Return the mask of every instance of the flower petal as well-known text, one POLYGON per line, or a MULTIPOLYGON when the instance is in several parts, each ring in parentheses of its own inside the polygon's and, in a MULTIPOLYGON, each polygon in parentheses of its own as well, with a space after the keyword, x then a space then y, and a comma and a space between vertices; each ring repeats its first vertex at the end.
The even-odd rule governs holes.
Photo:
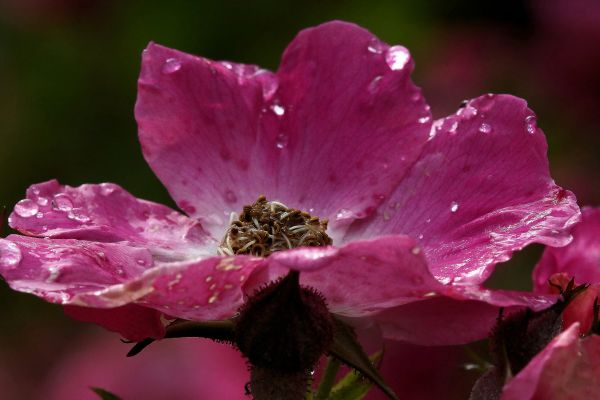
POLYGON ((243 301, 244 285, 251 272, 263 264, 265 259, 241 256, 224 258, 219 257, 166 263, 153 261, 148 250, 121 243, 101 243, 68 239, 57 239, 51 240, 12 235, 5 239, 0 239, 0 273, 14 290, 31 293, 55 303, 101 308, 113 308, 135 303, 161 311, 174 317, 205 320, 228 318, 232 316, 243 301))
POLYGON ((108 183, 96 185, 90 184, 74 187, 60 185, 55 179, 44 183, 33 185, 27 190, 27 197, 16 205, 9 219, 10 226, 25 234, 55 238, 67 238, 108 242, 127 241, 149 248, 159 259, 172 260, 191 258, 214 253, 214 242, 201 227, 198 221, 186 217, 162 205, 138 199, 117 185, 108 183))
POLYGON ((264 264, 264 259, 252 257, 238 256, 225 258, 215 257, 195 262, 191 261, 167 264, 155 273, 156 278, 152 280, 153 291, 137 303, 162 311, 167 314, 181 318, 193 320, 212 320, 223 319, 232 317, 243 302, 246 282, 251 273, 264 264))
POLYGON ((277 76, 254 67, 211 61, 152 44, 144 51, 136 112, 140 138, 146 159, 181 208, 190 215, 200 218, 211 232, 222 233, 230 211, 239 212, 244 204, 252 203, 260 194, 321 216, 334 217, 341 223, 366 216, 396 184, 417 156, 426 139, 432 117, 419 91, 409 80, 413 64, 407 50, 400 46, 388 47, 367 31, 352 24, 333 21, 301 32, 286 50, 277 76))
POLYGON ((455 115, 436 122, 431 132, 431 139, 410 172, 374 217, 363 223, 357 223, 346 240, 390 233, 402 233, 418 238, 425 251, 433 274, 445 284, 452 281, 467 284, 481 283, 490 275, 495 264, 507 260, 512 252, 534 242, 555 246, 564 246, 570 241, 567 229, 579 220, 580 214, 573 194, 556 186, 549 175, 545 136, 535 124, 535 116, 527 107, 525 101, 508 95, 486 95, 471 101, 455 115))
POLYGON ((323 250, 319 248, 305 248, 272 254, 267 260, 269 266, 267 279, 273 279, 286 273, 290 269, 301 270, 300 279, 302 285, 314 288, 324 296, 331 312, 348 317, 356 317, 372 315, 384 309, 411 302, 432 295, 432 292, 444 290, 443 286, 433 278, 429 271, 421 250, 411 238, 404 236, 389 236, 367 241, 357 241, 342 247, 323 250))
POLYGON ((504 308, 507 313, 520 309, 529 308, 537 311, 548 307, 555 303, 557 297, 551 296, 535 295, 527 292, 492 290, 475 286, 455 286, 447 286, 430 298, 386 310, 374 317, 381 328, 385 337, 392 339, 406 341, 414 344, 429 345, 450 345, 463 344, 485 338, 490 332, 496 322, 500 308, 504 308))
POLYGON ((65 313, 70 317, 79 321, 95 323, 111 331, 119 333, 126 339, 133 341, 140 341, 148 337, 159 339, 163 337, 165 333, 165 327, 161 319, 162 313, 156 310, 132 304, 128 304, 117 308, 105 309, 83 307, 77 306, 64 306, 65 313))
POLYGON ((600 390, 600 381, 598 377, 600 373, 600 336, 596 335, 580 338, 578 324, 574 324, 552 340, 552 341, 544 350, 534 357, 524 369, 505 385, 501 398, 503 400, 514 400, 543 399, 553 400, 572 399, 589 399, 597 397, 600 390))
POLYGON ((533 275, 535 290, 544 293, 549 291, 548 281, 553 274, 560 273, 565 273, 574 278, 578 284, 588 283, 592 284, 600 283, 600 208, 584 207, 582 211, 582 222, 575 226, 571 232, 574 239, 568 246, 560 248, 546 248, 539 263, 535 267, 533 275))
POLYGON ((34 294, 51 302, 66 304, 97 305, 101 307, 113 307, 125 304, 123 300, 113 302, 109 299, 88 304, 84 299, 111 285, 121 286, 133 300, 141 295, 128 284, 131 279, 144 273, 153 263, 150 253, 144 248, 134 247, 121 243, 101 243, 68 239, 59 239, 49 240, 15 235, 11 235, 4 239, 0 239, 0 273, 11 287, 15 290, 34 294))

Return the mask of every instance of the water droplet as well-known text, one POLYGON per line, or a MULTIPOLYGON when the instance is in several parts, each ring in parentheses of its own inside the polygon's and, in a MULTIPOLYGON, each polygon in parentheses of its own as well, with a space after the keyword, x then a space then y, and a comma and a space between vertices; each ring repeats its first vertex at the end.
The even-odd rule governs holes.
POLYGON ((230 62, 222 61, 221 64, 222 65, 226 68, 230 70, 234 69, 233 68, 233 66, 230 62))
POLYGON ((227 190, 224 195, 226 202, 231 203, 236 203, 238 199, 234 192, 230 190, 227 190))
POLYGON ((537 128, 537 120, 535 116, 533 114, 525 118, 526 129, 529 134, 533 134, 536 132, 537 128))
POLYGON ((369 43, 367 47, 367 50, 372 53, 377 54, 382 54, 385 49, 386 45, 376 38, 372 38, 369 43))
POLYGON ((343 208, 339 210, 336 215, 336 219, 338 220, 350 218, 353 214, 353 212, 347 209, 343 208))
MULTIPOLYGON (((417 246, 416 246, 412 248, 411 251, 412 254, 416 255, 420 254, 421 250, 421 248, 417 246)), ((422 236, 421 234, 420 236, 422 236)))
POLYGON ((14 208, 14 212, 21 217, 26 218, 31 217, 37 214, 39 210, 38 206, 33 200, 29 199, 23 199, 16 204, 14 208))
POLYGON ((377 93, 379 90, 382 78, 384 77, 380 76, 377 76, 369 83, 368 88, 369 92, 373 94, 377 93))
POLYGON ((284 134, 278 134, 276 138, 276 147, 279 149, 283 149, 287 146, 288 142, 288 136, 284 134))
POLYGON ((174 58, 168 58, 163 65, 162 70, 163 73, 167 74, 171 74, 181 69, 182 63, 178 59, 174 58))
POLYGON ((44 214, 41 212, 39 212, 36 214, 36 218, 40 219, 44 217, 44 214))
POLYGON ((16 244, 5 240, 0 239, 0 266, 11 269, 17 267, 21 259, 21 252, 16 244))
POLYGON ((104 252, 100 251, 96 253, 99 258, 103 260, 107 259, 106 258, 106 256, 104 252))
POLYGON ((115 191, 115 186, 111 184, 105 183, 103 183, 99 186, 101 186, 101 194, 105 196, 107 196, 111 194, 115 191))
POLYGON ((431 116, 427 115, 425 116, 424 116, 418 119, 418 122, 422 124, 429 122, 431 118, 431 116))
POLYGON ((488 134, 492 132, 492 127, 490 124, 486 123, 482 123, 479 128, 479 132, 486 134, 488 134))
POLYGON ((278 116, 283 116, 285 113, 285 108, 282 106, 278 104, 274 104, 269 108, 278 116))
POLYGON ((38 197, 37 202, 38 205, 42 206, 46 206, 48 204, 49 200, 45 197, 38 197))
POLYGON ((136 263, 141 266, 145 266, 146 265, 146 261, 143 259, 136 259, 136 263))
POLYGON ((56 281, 59 277, 61 272, 61 266, 59 265, 52 265, 47 268, 49 274, 45 281, 48 283, 52 283, 56 281))
POLYGON ((451 125, 448 131, 450 132, 448 133, 454 134, 456 133, 458 126, 458 121, 454 121, 451 125))
POLYGON ((424 236, 422 233, 418 235, 418 239, 421 240, 425 237, 424 236))
POLYGON ((71 199, 65 194, 58 194, 54 196, 53 201, 55 205, 58 210, 63 211, 70 211, 73 207, 73 203, 71 199))
POLYGON ((388 65, 391 70, 402 70, 406 65, 410 59, 410 53, 405 47, 397 45, 399 46, 393 46, 389 48, 386 57, 386 61, 388 65))
POLYGON ((453 201, 450 206, 450 210, 453 214, 454 213, 458 210, 459 206, 459 204, 457 202, 453 201))
POLYGON ((208 303, 211 304, 215 303, 218 299, 219 297, 219 293, 217 293, 213 294, 208 300, 208 303))
POLYGON ((69 219, 84 223, 90 221, 90 217, 82 213, 81 210, 73 210, 69 212, 67 216, 69 219))

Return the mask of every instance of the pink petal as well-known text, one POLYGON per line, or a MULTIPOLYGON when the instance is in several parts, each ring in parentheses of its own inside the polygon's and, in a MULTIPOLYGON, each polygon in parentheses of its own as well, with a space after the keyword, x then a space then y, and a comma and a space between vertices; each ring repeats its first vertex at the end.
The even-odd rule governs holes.
POLYGON ((374 317, 381 328, 385 337, 423 345, 449 345, 464 344, 487 337, 496 322, 500 308, 504 308, 508 313, 525 307, 535 310, 545 309, 555 303, 556 296, 535 295, 527 292, 492 290, 475 286, 462 286, 456 285, 446 287, 430 298, 386 310, 374 317))
POLYGON ((12 289, 37 295, 51 302, 65 304, 96 305, 102 307, 113 307, 122 305, 128 302, 124 298, 118 299, 100 296, 99 292, 110 286, 117 286, 127 293, 127 298, 131 301, 143 295, 128 284, 132 279, 144 273, 153 263, 150 253, 144 248, 132 247, 122 243, 100 243, 70 239, 57 239, 51 240, 14 235, 10 235, 5 239, 0 239, 0 273, 12 289), (86 302, 89 297, 98 299, 92 303, 86 302))
POLYGON ((161 319, 162 313, 156 310, 151 309, 133 304, 129 304, 124 306, 110 309, 104 309, 73 306, 64 306, 65 313, 70 317, 79 321, 95 323, 111 331, 121 334, 124 338, 134 341, 139 341, 149 337, 156 338, 162 338, 165 333, 165 328, 161 319))
POLYGON ((393 233, 402 233, 418 238, 425 251, 433 274, 444 283, 453 281, 468 284, 481 283, 489 276, 495 264, 508 259, 512 252, 534 242, 555 246, 565 246, 570 240, 567 229, 579 220, 579 210, 573 194, 555 185, 549 174, 545 139, 542 132, 535 124, 535 117, 523 100, 507 95, 486 95, 471 101, 454 115, 436 122, 431 132, 431 139, 413 168, 373 218, 361 224, 357 222, 347 239, 393 233))
POLYGON ((198 261, 190 261, 166 264, 153 273, 157 277, 152 280, 152 292, 137 303, 162 311, 166 314, 190 320, 213 320, 231 318, 244 301, 245 284, 252 272, 263 265, 265 259, 243 256, 221 258, 215 257, 198 261))
POLYGON ((596 335, 580 338, 578 334, 579 330, 578 324, 574 324, 555 338, 546 348, 530 361, 524 369, 505 385, 501 398, 503 400, 517 400, 540 399, 556 400, 579 399, 589 399, 596 398, 600 390, 600 336, 596 335))
POLYGON ((269 267, 268 276, 262 278, 269 280, 285 274, 290 269, 302 271, 300 276, 301 284, 318 290, 325 298, 331 312, 348 317, 357 317, 371 315, 385 309, 421 299, 445 288, 431 276, 421 250, 411 238, 404 236, 387 236, 368 241, 357 241, 338 248, 331 248, 324 250, 317 248, 305 248, 272 254, 267 260, 269 267))
POLYGON ((126 241, 148 247, 158 259, 182 259, 196 257, 213 251, 215 245, 196 220, 190 219, 164 206, 136 198, 117 185, 108 183, 97 185, 88 184, 77 187, 63 186, 55 180, 33 185, 27 191, 27 197, 16 204, 9 220, 11 227, 25 234, 56 238, 69 238, 107 242, 126 241))
POLYGON ((252 203, 260 194, 321 216, 334 217, 341 223, 366 216, 396 184, 417 156, 426 139, 431 122, 431 115, 419 91, 409 80, 413 64, 407 50, 400 46, 388 47, 367 31, 352 24, 333 22, 302 31, 285 51, 277 76, 254 67, 211 61, 152 44, 144 51, 136 112, 140 138, 146 159, 181 208, 190 215, 197 217, 219 237, 231 211, 239 212, 244 204, 252 203))
POLYGON ((533 275, 535 289, 543 293, 549 290, 548 281, 553 274, 560 273, 566 273, 570 277, 574 277, 577 283, 600 283, 600 208, 585 207, 582 211, 582 222, 575 226, 571 232, 574 239, 568 246, 560 248, 546 248, 540 261, 535 268, 533 275))
POLYGON ((14 290, 32 293, 50 302, 99 308, 109 308, 120 307, 134 302, 163 312, 174 317, 204 320, 219 319, 231 317, 243 301, 243 287, 250 273, 264 263, 264 259, 240 256, 224 258, 218 257, 166 263, 153 261, 147 249, 129 246, 123 243, 100 243, 67 239, 50 240, 12 235, 5 240, 0 238, 0 273, 14 290))

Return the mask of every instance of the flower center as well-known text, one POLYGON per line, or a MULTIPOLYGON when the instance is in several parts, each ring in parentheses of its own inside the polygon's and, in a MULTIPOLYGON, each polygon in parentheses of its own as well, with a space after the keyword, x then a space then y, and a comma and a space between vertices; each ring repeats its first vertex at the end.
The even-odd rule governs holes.
POLYGON ((332 244, 332 240, 326 233, 328 220, 319 218, 301 210, 290 208, 278 201, 268 201, 262 194, 253 204, 244 206, 239 218, 232 221, 218 249, 219 255, 229 255, 246 254, 265 257, 274 252, 304 246, 326 246, 332 244))

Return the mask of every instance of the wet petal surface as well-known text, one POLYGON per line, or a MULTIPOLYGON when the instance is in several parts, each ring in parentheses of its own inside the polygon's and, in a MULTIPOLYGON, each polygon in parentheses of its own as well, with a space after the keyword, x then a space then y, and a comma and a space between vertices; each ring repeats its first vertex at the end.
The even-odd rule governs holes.
POLYGON ((496 263, 508 260, 512 252, 534 242, 557 246, 566 245, 570 239, 567 229, 579 220, 579 210, 573 194, 556 186, 549 174, 544 135, 535 123, 535 117, 523 100, 507 95, 486 95, 469 102, 454 115, 436 122, 431 132, 431 138, 419 159, 397 189, 381 207, 373 218, 355 224, 347 239, 363 238, 389 233, 403 233, 417 238, 424 249, 433 274, 444 283, 476 284, 485 281, 496 263))
POLYGON ((136 111, 140 138, 146 159, 179 205, 187 214, 200 218, 211 231, 222 235, 230 212, 240 212, 242 205, 251 203, 261 194, 322 217, 329 217, 334 225, 342 225, 370 214, 402 177, 425 143, 431 123, 431 115, 419 91, 410 80, 413 63, 407 50, 401 46, 389 47, 365 30, 350 23, 332 22, 302 31, 285 51, 277 76, 252 66, 211 61, 152 44, 146 50, 143 57, 136 111))

